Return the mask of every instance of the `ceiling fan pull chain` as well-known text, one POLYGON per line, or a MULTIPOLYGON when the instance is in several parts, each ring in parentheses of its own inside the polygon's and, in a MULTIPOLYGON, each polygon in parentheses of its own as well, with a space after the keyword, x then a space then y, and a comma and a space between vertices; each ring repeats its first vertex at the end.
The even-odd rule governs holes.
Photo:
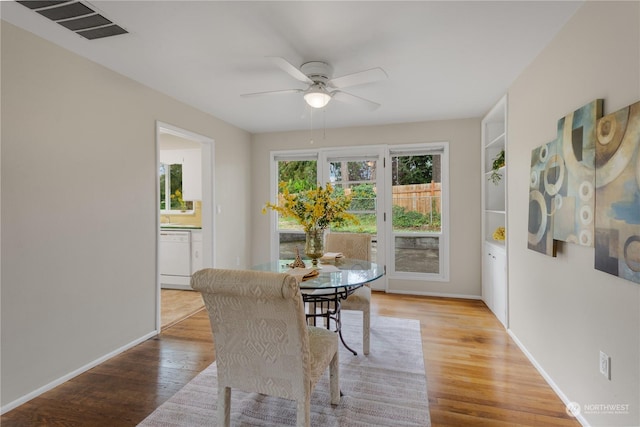
POLYGON ((313 114, 314 108, 308 106, 310 113, 309 118, 310 116, 310 145, 314 144, 313 135, 313 114))
POLYGON ((325 140, 326 140, 326 108, 324 108, 322 112, 323 116, 323 135, 322 139, 325 140))

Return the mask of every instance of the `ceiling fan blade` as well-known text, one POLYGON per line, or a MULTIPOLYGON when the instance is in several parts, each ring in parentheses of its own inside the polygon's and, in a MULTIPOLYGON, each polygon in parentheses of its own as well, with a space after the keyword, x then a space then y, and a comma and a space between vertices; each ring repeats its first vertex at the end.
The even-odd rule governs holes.
POLYGON ((348 103, 360 106, 370 111, 374 111, 382 105, 377 103, 355 95, 338 90, 331 92, 332 98, 342 102, 348 103))
POLYGON ((282 94, 297 93, 304 92, 304 90, 300 89, 284 89, 286 90, 281 90, 269 91, 252 93, 242 94, 239 96, 244 97, 250 97, 266 95, 277 95, 282 94))
POLYGON ((371 69, 346 75, 329 80, 328 85, 339 89, 346 87, 364 84, 386 79, 389 77, 382 68, 378 67, 371 69))
POLYGON ((294 78, 302 82, 309 84, 315 83, 308 77, 299 69, 282 57, 278 57, 272 56, 273 57, 268 57, 273 63, 286 72, 294 78))

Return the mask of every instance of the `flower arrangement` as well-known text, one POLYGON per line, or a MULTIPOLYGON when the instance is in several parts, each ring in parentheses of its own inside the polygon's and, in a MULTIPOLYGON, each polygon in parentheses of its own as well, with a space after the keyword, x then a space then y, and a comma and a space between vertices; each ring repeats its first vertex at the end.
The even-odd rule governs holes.
POLYGON ((506 232, 505 227, 500 227, 502 226, 498 227, 497 227, 492 236, 494 240, 499 241, 504 241, 505 239, 505 234, 506 232))
POLYGON ((330 226, 339 226, 349 222, 358 223, 357 217, 346 212, 351 202, 351 196, 343 194, 336 194, 334 187, 328 182, 325 187, 319 186, 317 188, 296 193, 290 193, 286 182, 281 182, 279 186, 281 190, 280 201, 278 205, 267 202, 262 210, 263 215, 270 208, 284 217, 296 220, 304 229, 306 233, 318 230, 323 230, 330 226))

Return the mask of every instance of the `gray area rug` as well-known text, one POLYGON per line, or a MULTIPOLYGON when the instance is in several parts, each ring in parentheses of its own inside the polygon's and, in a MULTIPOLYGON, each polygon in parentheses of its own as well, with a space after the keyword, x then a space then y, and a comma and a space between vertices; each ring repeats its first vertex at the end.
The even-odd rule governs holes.
MULTIPOLYGON (((343 334, 345 341, 359 353, 356 357, 340 344, 340 387, 343 393, 340 404, 336 406, 330 405, 328 370, 315 387, 311 402, 311 426, 386 426, 390 427, 411 426, 430 426, 426 381, 419 321, 415 320, 375 316, 371 317, 371 350, 368 356, 361 354, 362 345, 361 312, 343 311, 343 334)), ((142 422, 140 426, 158 427, 162 426, 173 427, 215 426, 217 393, 216 366, 214 362, 142 422)), ((294 401, 253 393, 232 390, 231 413, 231 426, 294 426, 296 421, 296 405, 294 401)))

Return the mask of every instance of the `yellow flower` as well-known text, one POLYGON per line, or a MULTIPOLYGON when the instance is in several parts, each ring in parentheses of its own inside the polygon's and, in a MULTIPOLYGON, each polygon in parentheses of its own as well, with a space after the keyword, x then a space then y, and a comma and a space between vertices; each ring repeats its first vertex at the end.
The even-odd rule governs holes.
POLYGON ((504 241, 505 239, 505 234, 506 232, 505 227, 498 227, 494 232, 492 237, 493 237, 494 240, 499 241, 504 241))
POLYGON ((335 194, 333 186, 328 182, 325 188, 320 186, 312 190, 301 191, 293 194, 289 192, 286 182, 281 182, 279 186, 281 190, 278 204, 266 203, 262 210, 263 215, 268 208, 278 212, 282 217, 295 219, 304 228, 305 232, 324 229, 331 225, 338 226, 349 222, 358 223, 357 217, 346 212, 351 202, 351 196, 335 194))

